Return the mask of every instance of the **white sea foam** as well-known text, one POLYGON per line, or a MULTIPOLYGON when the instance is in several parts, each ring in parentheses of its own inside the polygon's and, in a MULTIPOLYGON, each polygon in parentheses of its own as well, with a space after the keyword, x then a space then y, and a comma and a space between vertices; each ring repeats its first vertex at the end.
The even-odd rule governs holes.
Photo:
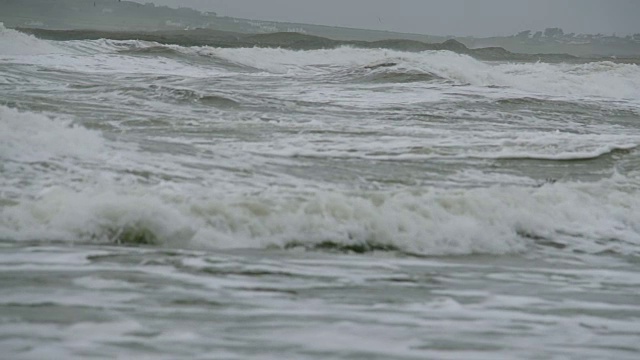
POLYGON ((640 198, 637 193, 625 191, 609 180, 594 184, 563 183, 536 187, 499 186, 488 188, 453 190, 427 188, 402 191, 365 193, 319 192, 294 196, 275 193, 252 196, 225 194, 202 197, 150 188, 94 188, 79 192, 60 187, 51 189, 32 200, 22 200, 15 206, 0 209, 0 233, 8 240, 54 240, 114 242, 127 241, 121 235, 136 232, 162 245, 191 248, 257 248, 298 245, 310 248, 328 242, 338 247, 361 246, 374 248, 395 248, 406 251, 432 255, 482 253, 500 254, 524 251, 534 243, 529 238, 543 238, 588 252, 611 250, 632 255, 640 250, 640 228, 635 220, 640 216, 640 198))

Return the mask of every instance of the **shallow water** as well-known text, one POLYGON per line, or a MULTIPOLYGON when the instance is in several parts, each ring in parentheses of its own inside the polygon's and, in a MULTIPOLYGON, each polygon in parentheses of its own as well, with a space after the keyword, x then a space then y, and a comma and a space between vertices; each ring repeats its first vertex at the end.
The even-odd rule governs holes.
POLYGON ((421 359, 426 358, 636 359, 639 352, 640 214, 640 66, 605 62, 581 64, 489 63, 448 52, 405 53, 396 51, 346 48, 315 50, 189 48, 136 41, 45 41, 0 27, 0 347, 14 358, 263 358, 421 359))

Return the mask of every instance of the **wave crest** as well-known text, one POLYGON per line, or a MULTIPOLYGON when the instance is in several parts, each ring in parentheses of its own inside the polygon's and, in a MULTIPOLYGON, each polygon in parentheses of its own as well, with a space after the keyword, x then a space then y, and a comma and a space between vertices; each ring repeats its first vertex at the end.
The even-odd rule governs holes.
POLYGON ((276 194, 247 197, 228 195, 220 195, 204 199, 174 194, 163 194, 151 189, 103 190, 96 189, 77 192, 61 188, 51 189, 36 199, 21 201, 14 205, 0 208, 0 231, 7 240, 61 240, 155 245, 183 248, 284 248, 301 247, 309 249, 362 252, 384 250, 426 255, 500 254, 521 252, 532 246, 558 244, 564 249, 594 253, 609 251, 631 254, 640 252, 640 229, 635 221, 640 215, 640 197, 604 180, 597 184, 554 183, 538 187, 500 187, 456 190, 416 189, 409 191, 366 193, 316 193, 284 198, 276 194))
POLYGON ((0 21, 0 56, 33 55, 38 55, 56 53, 64 53, 66 52, 62 49, 45 40, 41 40, 32 35, 28 35, 15 30, 5 28, 3 23, 0 21))
POLYGON ((72 157, 84 159, 101 153, 105 145, 104 137, 98 132, 74 125, 71 121, 62 119, 50 118, 44 115, 30 112, 23 112, 0 105, 0 159, 28 162, 46 161, 50 159, 64 157, 72 157))

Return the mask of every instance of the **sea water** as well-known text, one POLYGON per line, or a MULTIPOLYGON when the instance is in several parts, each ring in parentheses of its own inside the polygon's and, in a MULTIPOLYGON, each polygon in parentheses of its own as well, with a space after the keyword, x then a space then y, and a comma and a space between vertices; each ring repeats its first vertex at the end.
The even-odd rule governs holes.
POLYGON ((447 51, 406 52, 345 47, 310 51, 258 48, 185 47, 133 40, 44 41, 0 26, 0 351, 10 359, 142 359, 638 359, 640 349, 640 66, 606 61, 568 64, 485 62, 447 51))

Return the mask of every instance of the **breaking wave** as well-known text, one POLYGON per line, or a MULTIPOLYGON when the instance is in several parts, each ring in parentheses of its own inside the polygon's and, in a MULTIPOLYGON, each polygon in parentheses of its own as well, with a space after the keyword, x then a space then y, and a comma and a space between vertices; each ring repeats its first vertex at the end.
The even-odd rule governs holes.
POLYGON ((56 158, 72 157, 77 158, 85 158, 99 154, 105 149, 105 142, 101 135, 97 132, 75 125, 69 120, 50 118, 44 115, 27 112, 23 112, 0 105, 0 158, 6 161, 41 162, 56 158))
POLYGON ((65 50, 57 46, 52 42, 38 39, 34 36, 25 34, 14 30, 5 28, 3 23, 0 22, 0 56, 32 55, 36 55, 56 53, 65 53, 65 50))
POLYGON ((338 72, 348 69, 357 70, 354 74, 361 76, 363 69, 369 69, 374 80, 382 78, 388 73, 392 81, 399 76, 410 78, 414 76, 448 80, 461 84, 490 87, 491 86, 508 87, 537 94, 575 97, 586 96, 620 98, 637 100, 640 89, 640 66, 633 64, 619 64, 611 62, 596 62, 583 64, 515 63, 488 63, 477 60, 469 56, 446 51, 403 52, 381 49, 359 49, 346 47, 336 49, 303 51, 265 48, 221 49, 210 48, 209 55, 221 58, 231 62, 275 73, 299 75, 338 72), (377 69, 376 64, 394 64, 377 69))
POLYGON ((33 199, 21 199, 14 204, 0 208, 0 231, 4 240, 19 241, 64 241, 149 245, 199 249, 293 247, 312 249, 339 249, 357 251, 393 250, 422 255, 502 254, 526 251, 530 247, 551 244, 555 247, 591 253, 611 252, 636 255, 640 250, 640 228, 636 220, 640 215, 640 198, 637 193, 626 191, 608 180, 595 184, 557 183, 536 187, 500 187, 453 190, 427 188, 392 192, 347 193, 341 192, 317 192, 293 196, 275 193, 252 196, 221 194, 206 197, 180 192, 168 192, 155 188, 127 187, 95 188, 75 191, 62 187, 52 187, 33 199))
POLYGON ((88 53, 111 52, 124 55, 140 54, 145 56, 172 57, 180 56, 209 58, 212 66, 236 70, 252 71, 259 70, 279 74, 287 74, 299 76, 325 74, 341 75, 352 73, 354 82, 415 82, 439 80, 451 81, 458 84, 488 87, 508 87, 536 95, 548 95, 570 97, 604 97, 637 100, 640 93, 640 66, 633 64, 621 64, 605 61, 580 64, 522 63, 489 63, 477 60, 469 56, 446 51, 407 52, 384 49, 362 49, 345 46, 334 49, 312 50, 290 50, 275 48, 216 48, 205 46, 189 47, 134 40, 80 40, 60 42, 39 40, 33 36, 0 27, 0 55, 31 55, 72 51, 88 53), (394 66, 378 68, 375 64, 390 64, 394 66))

